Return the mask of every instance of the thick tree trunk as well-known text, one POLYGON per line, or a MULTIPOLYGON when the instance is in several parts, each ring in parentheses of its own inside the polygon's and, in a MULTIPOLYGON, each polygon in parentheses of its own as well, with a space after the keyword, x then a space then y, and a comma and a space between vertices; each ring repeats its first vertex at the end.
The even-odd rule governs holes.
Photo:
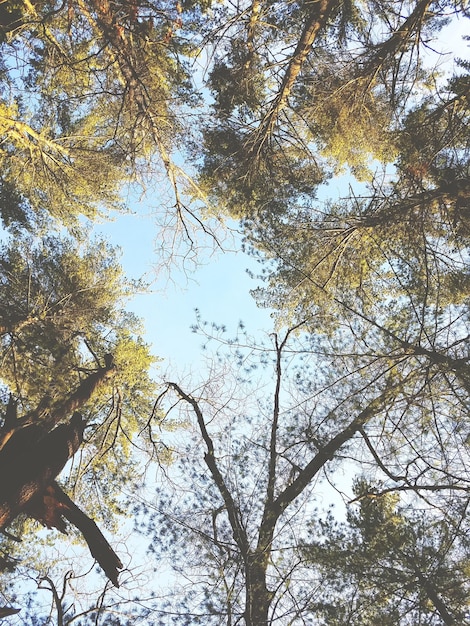
POLYGON ((267 559, 263 555, 251 554, 246 565, 246 582, 245 605, 245 620, 246 626, 268 626, 269 610, 274 595, 268 589, 266 584, 267 566, 267 559))
POLYGON ((14 402, 11 398, 3 426, 0 432, 0 531, 8 526, 19 514, 23 513, 36 519, 47 526, 66 532, 65 518, 82 532, 92 554, 114 585, 118 587, 118 570, 122 568, 122 564, 92 519, 79 509, 57 484, 55 479, 68 461, 79 448, 82 442, 85 423, 79 413, 75 412, 69 423, 60 423, 76 409, 84 405, 98 387, 115 374, 115 368, 109 355, 105 360, 106 366, 89 375, 64 401, 53 404, 44 401, 34 410, 17 419, 14 402))
POLYGON ((4 528, 23 511, 34 498, 40 496, 60 472, 68 461, 78 449, 82 441, 84 425, 80 415, 76 413, 68 425, 60 425, 49 433, 44 434, 40 427, 34 426, 18 430, 14 433, 0 453, 0 466, 2 477, 0 484, 0 529, 4 528))

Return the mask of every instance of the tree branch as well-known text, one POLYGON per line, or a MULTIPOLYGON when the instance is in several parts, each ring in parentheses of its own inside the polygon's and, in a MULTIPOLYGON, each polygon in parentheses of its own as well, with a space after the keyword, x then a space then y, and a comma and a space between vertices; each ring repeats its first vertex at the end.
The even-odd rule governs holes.
POLYGON ((288 98, 298 76, 319 32, 325 25, 332 12, 339 4, 338 0, 315 0, 311 3, 312 9, 303 29, 300 39, 290 60, 279 90, 271 105, 270 109, 253 135, 252 144, 249 151, 257 157, 264 143, 269 136, 282 110, 286 107, 288 98))
POLYGON ((54 480, 46 489, 41 499, 33 502, 25 512, 36 519, 49 528, 55 527, 62 532, 66 531, 62 518, 66 519, 81 532, 89 548, 91 554, 96 560, 114 586, 119 587, 118 578, 118 570, 122 569, 123 565, 119 558, 110 545, 94 521, 83 512, 67 495, 54 480))
POLYGON ((354 437, 371 418, 375 416, 387 405, 388 401, 395 397, 398 390, 402 388, 403 382, 395 384, 387 384, 385 390, 373 400, 339 433, 334 437, 324 446, 319 451, 300 473, 294 481, 281 492, 273 504, 273 509, 276 519, 280 516, 287 506, 297 498, 320 470, 328 461, 332 460, 340 448, 354 437))
POLYGON ((425 18, 427 10, 431 3, 431 0, 420 0, 416 5, 414 9, 399 28, 392 34, 390 38, 374 47, 374 52, 363 68, 359 73, 359 77, 370 76, 375 76, 380 69, 387 58, 393 58, 397 53, 411 37, 415 35, 415 31, 420 28, 422 23, 425 18))
POLYGON ((207 448, 204 459, 211 473, 213 479, 221 495, 226 507, 234 538, 245 561, 246 561, 249 551, 249 544, 246 532, 238 516, 238 508, 231 494, 217 465, 214 452, 214 444, 207 430, 202 412, 196 400, 191 396, 185 393, 176 383, 168 382, 168 386, 174 389, 181 398, 190 404, 196 416, 200 431, 207 448))

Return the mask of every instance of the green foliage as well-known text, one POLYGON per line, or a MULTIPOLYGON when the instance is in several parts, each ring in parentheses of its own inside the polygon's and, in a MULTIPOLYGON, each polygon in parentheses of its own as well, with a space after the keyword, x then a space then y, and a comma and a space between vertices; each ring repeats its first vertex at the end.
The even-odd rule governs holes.
MULTIPOLYGON (((4 247, 0 259, 2 294, 0 309, 0 325, 2 344, 2 380, 20 401, 20 408, 24 412, 46 401, 53 405, 68 396, 85 377, 103 365, 110 354, 117 372, 109 382, 96 390, 91 399, 81 410, 88 421, 94 423, 95 435, 89 439, 90 450, 100 450, 101 457, 114 448, 113 452, 121 461, 130 454, 130 444, 150 415, 156 390, 149 373, 155 361, 141 337, 142 329, 138 319, 122 310, 121 306, 131 293, 131 286, 124 280, 114 250, 103 242, 80 247, 72 241, 50 237, 42 241, 24 238, 4 247)), ((119 462, 115 469, 119 475, 119 462)))
POLYGON ((319 67, 313 81, 308 81, 297 105, 299 112, 308 123, 314 139, 319 145, 321 152, 333 165, 337 174, 347 165, 358 181, 372 180, 374 173, 372 159, 383 164, 392 163, 396 156, 393 117, 393 111, 387 94, 373 88, 373 84, 363 78, 348 80, 331 59, 323 61, 328 68, 323 72, 319 67))
MULTIPOLYGON (((110 324, 116 324, 119 316, 116 304, 125 295, 126 287, 113 250, 103 242, 85 248, 81 254, 77 245, 71 241, 49 237, 42 241, 25 236, 2 247, 0 265, 1 269, 2 299, 0 310, 2 341, 2 378, 17 396, 24 399, 30 408, 47 394, 53 396, 63 394, 76 383, 77 367, 83 367, 92 355, 82 356, 84 342, 94 342, 110 324)), ((102 344, 100 352, 110 346, 102 344)))
MULTIPOLYGON (((469 157, 467 99, 457 93, 467 79, 460 75, 449 83, 456 87, 436 96, 433 105, 427 98, 422 105, 411 110, 403 120, 402 129, 396 133, 396 145, 399 150, 396 174, 386 182, 375 182, 367 189, 335 202, 312 201, 306 206, 291 205, 285 222, 267 221, 250 235, 255 246, 265 251, 274 261, 273 269, 268 272, 268 288, 259 291, 259 301, 280 310, 281 319, 298 320, 320 315, 316 329, 324 333, 336 328, 348 307, 369 319, 381 319, 380 324, 398 333, 397 320, 401 318, 405 336, 420 335, 430 325, 444 323, 446 316, 455 319, 457 307, 464 316, 468 301, 466 250, 469 240, 467 221, 469 192, 468 161, 469 157)), ((346 140, 345 145, 355 147, 358 142, 346 140)))
MULTIPOLYGON (((288 623, 435 626, 468 622, 469 563, 467 535, 469 363, 469 100, 468 61, 459 61, 447 84, 424 59, 450 12, 464 20, 469 14, 460 3, 320 1, 215 3, 193 0, 26 2, 0 3, 0 217, 11 235, 0 250, 0 349, 5 408, 9 391, 19 400, 20 417, 30 412, 43 421, 97 374, 111 374, 79 406, 87 424, 84 443, 67 472, 66 487, 86 510, 115 531, 121 515, 134 513, 153 541, 150 551, 169 560, 191 583, 188 591, 160 603, 161 618, 150 613, 151 601, 141 610, 146 619, 184 623, 288 623), (158 460, 175 460, 170 491, 166 477, 154 500, 134 503, 142 483, 142 451, 156 455, 160 412, 153 405, 158 392, 149 372, 155 366, 138 319, 122 309, 133 288, 123 277, 115 252, 104 242, 86 243, 82 216, 93 219, 121 206, 125 186, 167 174, 179 219, 186 210, 178 185, 186 179, 185 193, 207 200, 214 214, 224 213, 241 221, 246 245, 267 262, 259 301, 278 310, 278 322, 296 326, 268 346, 251 345, 245 336, 226 343, 235 350, 233 377, 220 351, 215 358, 225 367, 190 395, 174 383, 171 410, 182 409, 172 424, 184 425, 180 450, 176 429, 158 460), (355 500, 344 523, 312 510, 323 476, 344 494, 339 474, 352 468, 368 475, 355 484, 355 500), (325 200, 327 179, 346 170, 352 189, 348 197, 325 200), (191 149, 198 176, 196 185, 177 166, 191 149), (49 234, 64 224, 82 243, 49 234), (278 386, 266 397, 266 371, 271 365, 278 386), (263 604, 264 619, 252 618, 263 604)), ((102 595, 99 606, 66 616, 76 622, 135 623, 135 618, 106 616, 102 595)), ((9 561, 5 561, 2 592, 14 600, 9 561)), ((55 576, 41 581, 61 580, 59 557, 49 562, 55 576)), ((23 519, 15 521, 18 531, 32 529, 23 519)), ((13 540, 4 541, 4 552, 14 554, 13 540)), ((55 422, 68 422, 67 411, 55 422)))
MULTIPOLYGON (((324 24, 316 6, 307 3, 285 6, 279 4, 271 10, 255 2, 229 18, 223 11, 220 18, 228 21, 216 43, 223 53, 216 57, 208 82, 214 98, 213 119, 206 127, 201 181, 205 192, 231 215, 242 218, 256 216, 254 229, 260 220, 276 217, 280 224, 293 208, 306 203, 305 194, 312 197, 316 189, 327 177, 328 168, 337 173, 347 167, 358 180, 372 180, 378 165, 386 166, 396 161, 402 139, 408 135, 400 123, 412 93, 427 93, 434 74, 421 65, 416 40, 423 36, 435 36, 446 21, 445 13, 437 10, 431 15, 425 3, 408 3, 399 19, 392 4, 386 2, 360 7, 354 3, 328 4, 329 15, 324 24)), ((251 231, 254 226, 250 220, 246 230, 251 231)))
POLYGON ((323 521, 322 533, 326 538, 304 546, 303 552, 313 568, 318 568, 329 582, 324 588, 323 599, 312 607, 315 613, 325 619, 325 623, 337 625, 347 622, 352 625, 371 626, 376 623, 393 624, 412 623, 425 625, 466 623, 466 615, 469 583, 467 542, 464 529, 454 526, 450 517, 437 515, 427 508, 417 511, 400 505, 400 500, 396 494, 381 494, 363 478, 356 482, 355 491, 359 502, 349 507, 347 524, 334 523, 331 518, 323 521))
POLYGON ((468 97, 469 79, 468 67, 466 73, 454 76, 450 81, 443 95, 434 96, 434 101, 426 100, 418 107, 409 112, 404 121, 403 130, 400 136, 400 153, 398 164, 405 178, 419 188, 430 184, 437 186, 448 185, 459 180, 469 180, 469 144, 468 139, 470 104, 468 97))
POLYGON ((280 219, 285 213, 293 197, 313 195, 322 175, 316 161, 303 154, 295 147, 278 150, 268 148, 256 159, 256 166, 251 165, 253 156, 251 142, 256 138, 241 135, 229 128, 208 128, 205 134, 207 146, 209 150, 201 175, 200 184, 212 204, 226 211, 232 216, 257 225, 261 220, 280 219))
MULTIPOLYGON (((51 120, 43 120, 39 123, 27 115, 21 115, 17 106, 0 105, 0 132, 3 138, 0 154, 0 170, 2 174, 2 193, 0 211, 5 226, 18 224, 24 226, 36 222, 41 223, 47 214, 60 219, 69 226, 77 226, 76 217, 80 214, 90 217, 98 216, 98 205, 103 203, 117 208, 119 204, 117 188, 122 179, 123 157, 116 159, 110 151, 96 148, 85 127, 68 128, 66 137, 57 136, 51 120)), ((44 103, 45 110, 52 110, 44 103)))
POLYGON ((0 197, 4 225, 18 223, 23 226, 51 215, 70 227, 78 228, 77 216, 84 215, 93 219, 107 208, 120 208, 122 185, 144 171, 154 170, 156 154, 161 156, 163 169, 171 169, 170 157, 182 129, 181 118, 177 113, 185 103, 196 101, 182 57, 191 52, 191 45, 181 36, 187 19, 198 20, 198 3, 188 5, 185 14, 181 4, 172 2, 137 3, 132 4, 103 2, 27 3, 23 5, 24 19, 1 45, 5 61, 0 78, 1 93, 0 100, 0 175, 5 191, 0 197))

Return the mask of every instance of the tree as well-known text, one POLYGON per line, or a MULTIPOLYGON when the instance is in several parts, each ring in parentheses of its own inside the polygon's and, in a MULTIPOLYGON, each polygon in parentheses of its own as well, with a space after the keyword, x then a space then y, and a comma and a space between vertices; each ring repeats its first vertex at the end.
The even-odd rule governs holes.
MULTIPOLYGON (((465 225, 468 197, 468 63, 458 59, 450 79, 438 75, 431 63, 420 63, 420 55, 448 21, 447 8, 466 18, 466 12, 450 4, 446 8, 426 1, 400 4, 400 11, 388 3, 375 3, 361 13, 350 3, 326 13, 318 22, 313 39, 303 39, 316 17, 305 6, 291 13, 284 29, 277 22, 272 34, 264 31, 259 22, 259 6, 255 18, 248 20, 249 10, 233 19, 234 26, 227 30, 228 62, 217 62, 212 77, 215 119, 207 125, 205 158, 200 177, 213 199, 244 222, 247 245, 273 262, 265 268, 268 287, 260 292, 260 303, 279 309, 281 318, 294 324, 311 316, 342 317, 355 311, 368 319, 376 317, 376 301, 391 300, 398 306, 402 299, 418 298, 417 307, 433 298, 430 275, 439 273, 439 308, 465 298, 467 229, 465 225), (322 183, 347 165, 351 173, 349 197, 324 199, 328 191, 322 183), (256 65, 256 84, 269 85, 271 90, 254 90, 256 102, 236 88, 245 69, 254 82, 254 57, 267 60, 256 65), (368 186, 356 187, 358 178, 370 179, 368 186), (442 249, 451 250, 448 261, 442 249), (270 57, 267 46, 276 51, 270 57)), ((281 15, 272 10, 265 18, 273 21, 281 15)), ((314 330, 325 331, 325 317, 314 330)), ((321 11, 320 3, 310 10, 321 11)))
POLYGON ((29 1, 15 7, 10 22, 6 17, 1 45, 4 62, 1 73, 0 130, 2 141, 0 156, 1 215, 6 224, 29 224, 50 215, 77 229, 79 214, 93 218, 106 207, 120 207, 122 185, 135 179, 144 170, 155 177, 155 168, 166 171, 173 189, 179 215, 183 209, 179 187, 185 173, 173 163, 172 155, 184 129, 182 113, 187 105, 195 102, 184 57, 191 53, 192 45, 186 35, 189 29, 195 28, 204 4, 186 2, 184 11, 180 2, 79 2, 57 3, 29 1))
MULTIPOLYGON (((468 396, 470 385, 468 342, 468 62, 460 61, 445 79, 421 59, 451 14, 465 19, 469 12, 458 2, 407 1, 262 3, 122 2, 16 2, 0 10, 0 44, 4 60, 0 72, 0 211, 4 225, 18 237, 0 253, 0 328, 5 415, 1 433, 0 468, 14 470, 14 480, 1 488, 0 525, 14 525, 5 541, 4 576, 5 612, 12 611, 10 571, 14 564, 14 533, 28 527, 20 513, 64 530, 65 519, 77 525, 113 583, 122 562, 88 517, 95 514, 85 496, 90 484, 103 496, 103 511, 133 508, 121 498, 123 484, 133 485, 140 468, 131 453, 138 433, 150 434, 143 447, 155 454, 154 426, 162 417, 153 404, 157 391, 147 372, 152 362, 135 320, 119 309, 129 287, 121 279, 114 255, 105 244, 89 247, 43 234, 60 223, 83 236, 80 218, 120 204, 122 186, 165 171, 172 191, 175 219, 186 229, 185 215, 207 228, 198 216, 200 205, 242 220, 247 245, 268 261, 264 289, 258 292, 260 302, 279 310, 279 329, 270 347, 251 346, 265 368, 273 367, 275 383, 268 401, 247 380, 257 371, 241 347, 236 356, 237 376, 213 369, 201 388, 171 381, 162 396, 183 410, 183 424, 195 422, 195 433, 174 470, 186 492, 181 500, 162 489, 155 517, 141 509, 158 554, 169 554, 191 583, 189 591, 161 608, 181 622, 268 624, 276 621, 327 623, 452 623, 467 620, 468 554, 463 513, 468 505, 468 396), (352 513, 344 526, 310 525, 321 477, 350 492, 337 478, 342 467, 362 475, 359 516, 352 513), (351 185, 367 179, 368 185, 329 203, 316 199, 327 179, 349 167, 351 185), (200 102, 188 64, 200 48, 209 61, 207 86, 213 94, 210 116, 200 102), (177 164, 191 151, 200 176, 196 182, 177 164), (331 578, 335 575, 356 600, 346 606, 331 578), (341 566, 343 538, 356 565, 350 572, 341 566), (56 477, 75 453, 77 458, 66 483, 56 477), (178 560, 182 540, 192 547, 189 563, 178 560), (430 579, 431 566, 437 564, 440 589, 430 579), (378 580, 371 565, 379 561, 385 573, 378 580), (428 542, 421 534, 425 523, 434 529, 428 542), (421 516, 409 511, 422 502, 421 516)), ((59 620, 64 614, 56 580, 69 589, 72 578, 51 568, 37 576, 48 588, 59 620)), ((103 613, 103 603, 88 602, 82 616, 103 613)))
POLYGON ((387 493, 374 498, 374 486, 359 480, 355 485, 356 503, 350 506, 347 524, 340 524, 331 517, 321 522, 312 519, 312 536, 322 536, 322 541, 315 540, 302 549, 313 568, 320 567, 326 582, 323 588, 324 597, 311 608, 323 615, 328 624, 400 623, 400 616, 407 615, 408 624, 457 624, 468 623, 468 544, 462 512, 453 511, 451 516, 442 516, 423 507, 417 509, 401 507, 398 494, 387 493))
MULTIPOLYGON (((98 561, 114 584, 118 584, 117 571, 123 565, 92 519, 77 506, 65 492, 71 489, 87 513, 107 516, 120 512, 121 486, 134 479, 135 463, 131 456, 133 441, 145 425, 151 412, 155 386, 148 375, 153 359, 139 335, 139 322, 119 307, 132 288, 123 279, 114 251, 102 242, 80 247, 71 241, 49 237, 44 240, 25 237, 4 245, 0 258, 1 292, 2 383, 10 395, 1 430, 0 463, 2 474, 11 476, 0 490, 0 525, 2 529, 13 524, 13 533, 21 532, 22 520, 16 520, 21 513, 64 532, 67 520, 83 534, 92 554, 98 561), (69 472, 69 481, 63 487, 55 480, 67 462, 80 448, 80 458, 69 472), (100 494, 101 510, 92 508, 88 492, 90 488, 100 494)), ((17 552, 10 540, 4 548, 6 564, 11 563, 17 552)), ((11 592, 4 587, 4 594, 11 596, 11 592)))
POLYGON ((299 3, 294 10, 280 4, 273 8, 254 2, 227 16, 223 10, 219 19, 227 22, 215 32, 224 34, 216 39, 216 61, 210 76, 210 85, 214 94, 213 117, 205 126, 205 160, 201 169, 201 180, 211 199, 237 217, 248 220, 247 231, 256 230, 264 223, 282 223, 282 217, 299 206, 309 205, 317 187, 345 165, 359 177, 372 178, 369 163, 372 157, 390 165, 396 159, 402 119, 414 99, 426 98, 435 73, 420 62, 422 51, 447 21, 447 11, 465 15, 457 5, 442 6, 424 0, 410 3, 372 3, 360 8, 353 3, 299 3))
MULTIPOLYGON (((186 420, 195 423, 171 478, 179 487, 172 496, 164 490, 158 493, 158 506, 149 525, 153 552, 168 556, 190 585, 179 592, 175 605, 162 606, 159 611, 175 613, 176 623, 218 623, 255 625, 281 623, 343 623, 357 612, 357 624, 372 624, 377 616, 393 616, 394 624, 409 624, 407 601, 369 608, 375 593, 368 588, 381 579, 380 572, 367 579, 367 567, 378 567, 377 551, 383 548, 384 585, 376 584, 387 599, 406 577, 415 584, 418 576, 417 607, 424 607, 420 624, 454 623, 466 619, 468 574, 465 564, 468 556, 462 515, 468 505, 469 478, 464 461, 467 429, 455 429, 452 424, 463 424, 465 408, 457 402, 443 397, 437 374, 431 380, 404 350, 400 356, 374 354, 367 365, 363 353, 354 353, 346 343, 329 350, 323 338, 305 334, 297 326, 282 336, 274 335, 272 347, 252 344, 241 334, 234 340, 223 340, 236 360, 232 377, 221 347, 208 379, 189 392, 177 383, 168 383, 171 411, 180 405, 186 420), (401 491, 408 506, 423 507, 422 529, 430 518, 437 520, 432 554, 437 560, 445 537, 454 537, 442 558, 457 559, 460 564, 454 576, 451 564, 444 566, 439 601, 426 586, 432 559, 387 583, 387 558, 403 559, 404 544, 388 532, 395 522, 390 492, 401 491), (381 490, 361 483, 362 511, 371 516, 367 503, 373 501, 386 518, 369 519, 367 532, 376 534, 368 553, 358 548, 357 578, 348 578, 348 562, 354 562, 355 530, 348 531, 330 521, 321 526, 320 503, 328 483, 344 494, 353 488, 344 478, 345 473, 360 472, 381 483, 381 490), (342 594, 358 585, 363 571, 365 594, 343 613, 342 594), (256 368, 262 363, 266 369, 257 377, 256 368), (434 426, 427 416, 432 406, 434 426), (335 576, 344 569, 344 582, 335 576), (449 589, 449 603, 444 597, 449 589)), ((408 569, 420 541, 419 536, 406 538, 408 569)), ((403 528, 419 528, 411 513, 411 519, 403 518, 403 528)), ((353 515, 349 520, 361 529, 367 524, 353 515)))
MULTIPOLYGON (((0 315, 4 417, 0 465, 17 477, 2 493, 2 528, 10 523, 18 536, 31 529, 22 514, 64 531, 67 519, 83 533, 92 553, 115 585, 121 563, 87 514, 102 520, 123 512, 122 486, 131 483, 142 469, 132 453, 136 448, 154 452, 158 444, 155 439, 135 441, 140 431, 152 432, 148 423, 156 388, 148 372, 154 361, 142 339, 140 322, 120 308, 134 288, 123 279, 113 250, 103 243, 84 245, 49 234, 62 225, 85 241, 82 215, 92 219, 109 208, 121 208, 123 186, 137 182, 143 186, 147 174, 165 170, 175 194, 175 213, 183 223, 179 176, 186 181, 184 173, 171 160, 183 128, 181 111, 196 101, 182 57, 193 47, 182 34, 196 25, 202 5, 186 2, 184 15, 181 3, 25 2, 2 6, 0 44, 2 50, 0 116, 0 215, 4 225, 16 238, 3 246, 0 262, 3 292, 0 315), (55 479, 73 453, 77 454, 65 484, 55 479), (18 404, 18 419, 7 408, 8 397, 18 404), (82 511, 66 493, 72 492, 82 511), (90 488, 100 497, 89 499, 90 488)), ((4 545, 8 565, 20 551, 10 539, 4 545)), ((6 570, 2 586, 7 599, 14 596, 6 570)), ((39 575, 52 579, 51 568, 38 567, 39 575)))

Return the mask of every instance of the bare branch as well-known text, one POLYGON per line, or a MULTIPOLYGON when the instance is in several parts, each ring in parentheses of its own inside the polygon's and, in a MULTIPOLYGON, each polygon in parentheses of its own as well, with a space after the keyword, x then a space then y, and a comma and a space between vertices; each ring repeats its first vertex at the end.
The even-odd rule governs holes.
POLYGON ((246 560, 249 552, 249 544, 246 532, 239 518, 239 510, 232 496, 218 467, 215 456, 214 445, 206 426, 202 412, 197 402, 194 398, 183 391, 180 386, 175 383, 169 382, 168 385, 176 391, 178 395, 190 405, 195 413, 200 431, 207 448, 204 459, 211 473, 213 479, 224 501, 234 536, 236 542, 244 559, 246 560))

